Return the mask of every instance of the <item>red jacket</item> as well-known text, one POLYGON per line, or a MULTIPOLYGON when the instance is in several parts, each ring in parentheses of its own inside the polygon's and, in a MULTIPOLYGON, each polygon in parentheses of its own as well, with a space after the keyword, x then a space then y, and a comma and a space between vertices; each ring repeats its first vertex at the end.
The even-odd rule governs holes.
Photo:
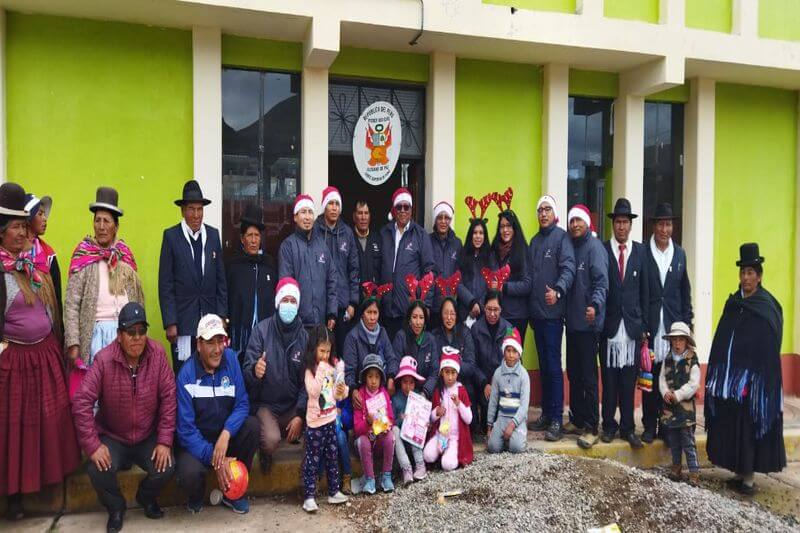
MULTIPOLYGON (((473 445, 471 435, 470 428, 459 415, 458 420, 458 460, 459 466, 465 466, 469 464, 473 461, 473 445)), ((471 403, 466 388, 459 384, 458 391, 459 400, 467 407, 471 407, 471 403)), ((433 393, 432 408, 435 410, 441 403, 441 388, 437 386, 433 393)), ((431 424, 429 431, 429 438, 438 433, 439 425, 439 419, 431 424)))
POLYGON ((100 436, 104 435, 128 445, 140 443, 156 432, 156 443, 171 447, 176 426, 176 388, 174 376, 165 352, 160 343, 148 338, 134 381, 119 342, 115 341, 97 353, 94 363, 85 376, 80 388, 72 400, 72 411, 79 442, 87 456, 91 456, 101 445, 100 436), (93 416, 93 405, 99 400, 99 411, 93 416))

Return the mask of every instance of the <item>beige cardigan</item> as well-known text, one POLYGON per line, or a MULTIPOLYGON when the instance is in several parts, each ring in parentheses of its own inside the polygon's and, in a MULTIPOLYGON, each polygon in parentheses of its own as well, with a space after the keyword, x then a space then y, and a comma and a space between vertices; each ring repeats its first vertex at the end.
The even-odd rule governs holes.
MULTIPOLYGON (((65 348, 76 345, 80 347, 79 357, 88 364, 91 340, 95 322, 99 285, 98 273, 99 269, 98 263, 94 263, 69 276, 67 285, 64 309, 65 335, 65 348)), ((126 263, 120 261, 117 265, 117 269, 128 269, 124 274, 128 284, 124 287, 129 301, 138 302, 144 305, 144 297, 140 280, 137 273, 126 263)), ((121 270, 117 275, 124 275, 121 270)))

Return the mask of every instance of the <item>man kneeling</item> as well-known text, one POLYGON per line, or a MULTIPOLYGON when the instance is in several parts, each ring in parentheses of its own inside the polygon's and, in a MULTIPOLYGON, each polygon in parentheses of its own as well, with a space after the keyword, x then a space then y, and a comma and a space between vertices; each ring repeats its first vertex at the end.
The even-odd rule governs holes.
POLYGON ((126 503, 117 480, 117 471, 129 469, 134 462, 147 473, 146 477, 140 482, 136 498, 148 518, 157 519, 164 515, 155 498, 173 475, 174 469, 171 451, 176 420, 176 403, 174 377, 164 350, 159 343, 147 337, 147 325, 144 308, 138 303, 130 302, 122 308, 119 315, 117 339, 98 353, 73 400, 73 416, 81 447, 90 459, 87 472, 100 501, 110 513, 106 529, 111 532, 122 529, 126 503), (95 417, 93 411, 95 403, 100 403, 95 417))
MULTIPOLYGON (((221 317, 209 313, 199 320, 197 335, 197 349, 179 372, 177 380, 178 414, 177 434, 180 446, 176 455, 178 483, 187 495, 189 512, 196 513, 202 511, 207 469, 212 466, 215 470, 220 490, 227 491, 231 479, 230 458, 238 458, 250 470, 259 440, 259 425, 256 417, 248 417, 249 403, 236 353, 227 347, 227 337, 221 317)), ((236 513, 243 514, 249 511, 247 496, 234 500, 223 497, 222 502, 236 513)))

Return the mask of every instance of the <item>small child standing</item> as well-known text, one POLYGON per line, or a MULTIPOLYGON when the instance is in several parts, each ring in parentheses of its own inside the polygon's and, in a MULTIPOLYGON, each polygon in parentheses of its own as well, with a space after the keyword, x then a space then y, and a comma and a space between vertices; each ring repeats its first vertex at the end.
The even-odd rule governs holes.
POLYGON ((445 347, 440 358, 440 373, 439 382, 433 394, 431 418, 432 423, 431 436, 424 449, 424 458, 427 463, 434 463, 441 458, 442 469, 448 471, 470 464, 473 459, 473 445, 469 426, 472 420, 471 403, 466 389, 458 380, 461 363, 459 351, 450 347, 445 347))
POLYGON ((427 474, 422 449, 405 442, 400 437, 400 433, 405 417, 405 412, 409 394, 414 391, 417 383, 424 383, 426 379, 416 372, 417 362, 413 356, 404 356, 400 363, 399 370, 395 377, 395 383, 400 384, 392 398, 392 406, 397 422, 393 429, 395 442, 395 453, 402 472, 404 486, 416 480, 426 479, 427 474), (409 447, 414 461, 414 471, 408 456, 409 447))
POLYGON ((316 512, 318 508, 315 498, 316 488, 316 476, 320 461, 324 456, 327 467, 329 499, 328 504, 340 504, 349 500, 340 490, 338 462, 338 450, 336 434, 336 401, 347 397, 348 391, 343 379, 336 379, 336 372, 330 361, 332 343, 328 329, 320 324, 312 330, 309 338, 306 359, 305 384, 308 395, 308 401, 306 415, 305 456, 302 468, 304 491, 303 509, 307 512, 316 512))
POLYGON ((529 372, 521 365, 522 345, 520 333, 516 328, 508 328, 502 344, 503 354, 503 363, 498 367, 493 376, 487 418, 487 432, 489 436, 487 444, 487 453, 498 453, 503 451, 506 445, 510 453, 519 453, 525 450, 527 442, 527 420, 530 392, 529 372))
POLYGON ((700 383, 700 369, 698 359, 694 350, 695 343, 688 325, 682 322, 674 322, 669 333, 662 337, 671 343, 670 353, 664 361, 659 378, 659 390, 664 400, 664 404, 661 425, 667 429, 667 441, 671 449, 672 461, 670 479, 678 482, 682 477, 682 455, 685 454, 689 473, 689 483, 696 486, 699 481, 699 467, 694 433, 696 421, 695 395, 700 383))
POLYGON ((354 411, 354 432, 364 475, 362 490, 369 494, 375 494, 376 490, 373 456, 373 448, 379 448, 383 458, 381 484, 383 492, 391 492, 395 489, 392 480, 392 471, 394 447, 394 435, 392 431, 394 419, 390 397, 385 387, 386 383, 383 358, 376 354, 368 354, 363 361, 361 380, 363 384, 359 391, 361 398, 361 408, 354 411))

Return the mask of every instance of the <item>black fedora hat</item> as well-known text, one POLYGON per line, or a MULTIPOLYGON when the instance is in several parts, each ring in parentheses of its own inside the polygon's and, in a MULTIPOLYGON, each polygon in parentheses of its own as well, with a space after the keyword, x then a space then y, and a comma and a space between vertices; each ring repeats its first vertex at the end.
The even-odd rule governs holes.
POLYGON ((657 205, 653 216, 649 217, 651 221, 668 220, 674 220, 680 217, 678 217, 673 214, 672 205, 669 203, 661 203, 657 205))
POLYGON ((745 243, 740 246, 740 259, 736 262, 736 266, 743 267, 762 265, 765 261, 764 256, 760 256, 759 247, 758 243, 745 243))
POLYGON ((123 216, 123 211, 118 206, 118 193, 113 187, 98 187, 96 194, 96 201, 90 204, 89 205, 89 210, 94 213, 98 210, 105 210, 114 213, 118 216, 123 216))
POLYGON ((29 212, 25 210, 26 202, 26 194, 24 190, 20 185, 10 182, 0 184, 0 215, 16 217, 27 217, 29 212))
POLYGON ((262 232, 265 228, 263 221, 263 212, 261 207, 256 204, 247 204, 245 208, 240 220, 240 228, 243 232, 248 226, 255 226, 262 232))
POLYGON ((182 206, 187 203, 200 203, 205 206, 210 204, 211 200, 204 198, 199 183, 195 180, 189 180, 184 185, 181 199, 175 200, 175 205, 182 206))
POLYGON ((613 220, 614 218, 620 216, 624 216, 634 220, 639 215, 632 213, 631 205, 628 199, 622 197, 616 200, 613 212, 606 215, 613 220))

